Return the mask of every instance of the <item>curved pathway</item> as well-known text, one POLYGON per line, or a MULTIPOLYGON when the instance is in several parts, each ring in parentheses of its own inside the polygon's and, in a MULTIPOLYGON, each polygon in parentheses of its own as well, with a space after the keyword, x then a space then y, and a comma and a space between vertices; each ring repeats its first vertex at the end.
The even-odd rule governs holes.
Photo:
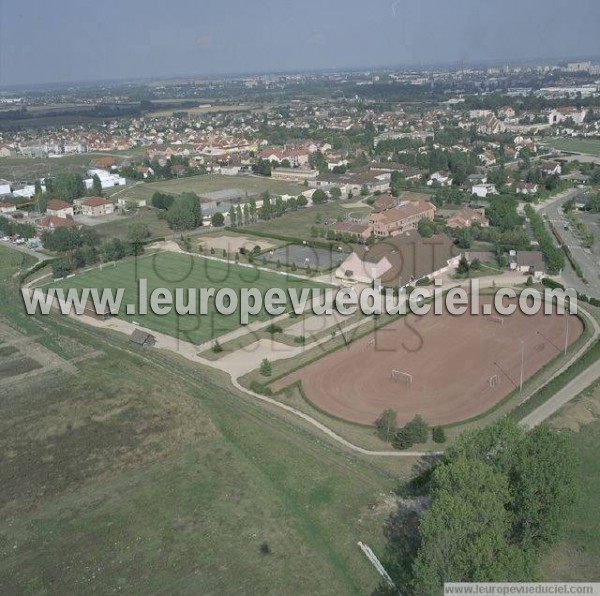
MULTIPOLYGON (((233 386, 239 391, 255 399, 282 409, 300 418, 324 434, 330 439, 346 448, 366 456, 385 457, 422 457, 442 454, 444 452, 422 451, 397 451, 388 450, 380 451, 365 449, 347 440, 313 417, 295 408, 264 395, 258 394, 242 386, 239 382, 240 371, 233 367, 226 371, 220 361, 211 361, 198 356, 198 346, 149 329, 145 330, 157 338, 157 347, 171 350, 191 361, 229 373, 233 386)), ((523 419, 520 423, 529 429, 545 420, 572 399, 580 392, 600 377, 600 361, 580 373, 580 374, 554 396, 523 419)), ((600 326, 596 320, 581 307, 580 310, 592 326, 593 330, 592 337, 559 369, 540 387, 536 391, 554 379, 581 357, 584 353, 600 335, 600 326)), ((144 329, 122 320, 112 320, 106 323, 85 315, 79 316, 71 313, 82 322, 100 328, 108 328, 129 335, 136 329, 144 329)), ((317 342, 312 346, 329 341, 328 337, 317 342)), ((345 331, 357 326, 349 325, 345 331)), ((31 293, 34 288, 27 288, 31 293)), ((534 392, 523 400, 527 400, 534 392)))

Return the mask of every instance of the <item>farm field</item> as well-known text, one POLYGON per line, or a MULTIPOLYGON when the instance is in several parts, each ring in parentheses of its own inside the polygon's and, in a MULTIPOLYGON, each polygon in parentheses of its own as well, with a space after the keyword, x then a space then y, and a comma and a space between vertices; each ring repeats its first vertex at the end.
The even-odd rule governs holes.
POLYGON ((9 271, 7 252, 2 251, 0 321, 18 333, 26 333, 30 342, 59 336, 66 354, 77 368, 76 374, 48 374, 11 387, 11 392, 0 392, 0 447, 7 456, 0 459, 0 552, 0 581, 5 593, 121 592, 126 593, 287 593, 291 584, 301 594, 371 593, 379 578, 355 543, 364 540, 380 553, 384 542, 381 525, 390 510, 390 494, 399 479, 407 479, 413 462, 395 460, 392 474, 366 461, 355 459, 295 425, 280 412, 266 409, 226 389, 226 377, 167 354, 133 349, 126 337, 97 330, 60 316, 25 317, 11 277, 23 261, 17 253, 9 271))
POLYGON ((550 139, 544 139, 543 142, 548 145, 557 149, 570 152, 585 153, 596 156, 600 156, 600 140, 598 139, 559 138, 554 138, 550 139))
MULTIPOLYGON (((431 313, 423 317, 410 315, 371 334, 306 366, 275 382, 270 388, 276 392, 300 380, 304 394, 318 408, 344 420, 370 425, 387 407, 396 410, 399 423, 406 423, 419 413, 432 425, 445 425, 466 420, 487 411, 519 386, 521 357, 520 342, 524 341, 524 357, 523 380, 527 379, 562 352, 565 335, 565 324, 561 317, 543 315, 528 316, 519 311, 508 317, 502 317, 504 324, 495 323, 481 315, 435 316, 431 313), (452 347, 446 342, 452 336, 452 347)), ((568 343, 573 344, 583 331, 583 324, 576 316, 571 315, 568 343)), ((490 300, 482 298, 482 305, 490 300)))
POLYGON ((231 189, 238 189, 252 195, 258 195, 267 190, 273 194, 291 194, 296 196, 307 189, 303 186, 283 181, 271 180, 270 178, 251 176, 225 176, 218 174, 207 174, 209 175, 194 176, 163 181, 137 184, 124 191, 121 196, 126 197, 151 199, 152 195, 157 191, 175 195, 185 192, 194 192, 199 195, 231 189))
MULTIPOLYGON (((115 265, 88 271, 66 280, 50 284, 67 288, 125 288, 123 303, 119 317, 129 321, 137 321, 144 327, 197 344, 204 343, 240 326, 239 313, 226 316, 219 314, 214 308, 214 304, 210 301, 208 314, 203 316, 187 315, 180 316, 173 310, 167 315, 158 315, 153 313, 129 315, 125 312, 125 304, 138 304, 138 279, 143 278, 148 279, 148 293, 157 288, 167 288, 174 294, 175 288, 197 288, 208 287, 218 289, 225 286, 238 292, 242 288, 258 288, 263 294, 269 289, 275 287, 282 288, 323 287, 319 284, 290 276, 205 258, 174 253, 160 253, 153 255, 146 255, 134 260, 120 262, 115 265)), ((269 315, 264 311, 259 315, 250 318, 250 322, 269 319, 269 315)))

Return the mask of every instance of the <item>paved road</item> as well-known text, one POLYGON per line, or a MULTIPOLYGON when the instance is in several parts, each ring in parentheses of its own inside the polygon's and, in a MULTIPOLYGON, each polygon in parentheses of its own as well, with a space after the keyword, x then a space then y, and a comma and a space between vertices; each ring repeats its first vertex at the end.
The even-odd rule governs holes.
POLYGON ((527 428, 532 428, 538 425, 547 419, 582 392, 594 383, 600 378, 600 361, 597 361, 591 366, 566 385, 563 389, 559 390, 556 394, 535 410, 520 421, 521 425, 527 428))
POLYGON ((584 248, 581 238, 576 230, 569 223, 562 210, 562 205, 570 199, 578 195, 578 190, 573 189, 555 197, 552 202, 547 202, 538 206, 538 210, 547 221, 554 224, 570 249, 575 259, 579 264, 588 283, 584 283, 577 275, 569 263, 561 275, 567 284, 582 293, 600 298, 600 250, 598 242, 592 250, 584 248))

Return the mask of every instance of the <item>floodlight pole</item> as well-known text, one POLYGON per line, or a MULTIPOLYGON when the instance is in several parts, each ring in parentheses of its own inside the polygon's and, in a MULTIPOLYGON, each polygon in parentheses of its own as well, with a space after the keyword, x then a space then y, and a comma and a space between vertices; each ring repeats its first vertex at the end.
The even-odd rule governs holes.
POLYGON ((523 385, 524 364, 524 340, 521 340, 521 362, 520 383, 520 393, 522 393, 523 385))

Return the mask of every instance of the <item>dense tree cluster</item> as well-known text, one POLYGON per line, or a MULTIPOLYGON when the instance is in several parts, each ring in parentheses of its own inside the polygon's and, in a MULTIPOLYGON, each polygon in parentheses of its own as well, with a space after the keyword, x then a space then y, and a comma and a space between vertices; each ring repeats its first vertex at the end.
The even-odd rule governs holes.
MULTIPOLYGON (((464 433, 453 447, 449 448, 443 460, 413 483, 413 490, 429 496, 431 504, 421 516, 414 508, 399 507, 386 524, 385 531, 388 543, 384 564, 398 587, 407 596, 438 596, 444 582, 529 581, 533 578, 536 559, 541 549, 559 538, 562 524, 577 493, 575 484, 577 460, 568 436, 556 433, 542 425, 529 432, 507 419, 484 429, 464 433)), ((382 586, 376 592, 389 594, 389 588, 382 586)))

